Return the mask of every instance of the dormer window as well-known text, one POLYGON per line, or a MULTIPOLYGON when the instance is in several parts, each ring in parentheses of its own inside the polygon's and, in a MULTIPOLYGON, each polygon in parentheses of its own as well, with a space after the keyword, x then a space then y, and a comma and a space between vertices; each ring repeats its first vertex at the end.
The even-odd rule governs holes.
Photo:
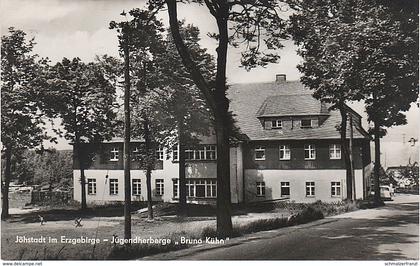
POLYGON ((301 119, 301 128, 311 128, 312 126, 312 120, 310 119, 301 119))
POLYGON ((275 129, 281 129, 282 127, 282 120, 272 120, 272 128, 275 129))

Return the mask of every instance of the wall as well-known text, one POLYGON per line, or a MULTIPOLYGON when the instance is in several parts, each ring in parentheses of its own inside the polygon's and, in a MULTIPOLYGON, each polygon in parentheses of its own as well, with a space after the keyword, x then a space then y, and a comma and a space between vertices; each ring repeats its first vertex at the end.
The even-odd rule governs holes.
MULTIPOLYGON (((104 143, 95 145, 93 144, 83 144, 83 148, 85 156, 92 157, 84 161, 86 169, 96 169, 119 170, 124 170, 123 161, 123 143, 117 142, 111 142, 109 143, 104 143), (111 151, 113 148, 117 148, 119 156, 118 157, 118 161, 110 161, 111 151)), ((144 169, 139 161, 131 161, 131 169, 140 170, 144 169)), ((74 151, 73 165, 73 169, 80 169, 79 164, 79 159, 74 151)), ((155 165, 155 169, 163 169, 163 161, 157 160, 155 165)), ((136 142, 132 142, 132 148, 139 147, 140 143, 136 142)))
MULTIPOLYGON (((123 201, 124 199, 124 171, 116 169, 91 169, 85 170, 86 182, 88 178, 95 178, 96 180, 97 191, 96 195, 87 195, 87 202, 101 204, 104 202, 123 201), (110 195, 109 190, 109 181, 105 178, 107 174, 109 178, 114 178, 118 179, 118 183, 119 191, 118 195, 110 195)), ((153 201, 173 201, 173 179, 178 179, 178 163, 174 162, 169 157, 169 159, 162 161, 162 169, 154 170, 152 172, 152 181, 153 201), (155 179, 164 179, 164 196, 157 196, 155 193, 155 179)), ((195 161, 193 162, 187 162, 186 175, 187 178, 216 178, 217 172, 216 161, 195 161)), ((138 200, 142 201, 147 200, 147 192, 145 170, 131 170, 131 179, 141 179, 141 196, 133 196, 131 200, 138 200)), ((80 171, 76 168, 73 172, 74 178, 74 198, 77 202, 81 200, 80 171)))
MULTIPOLYGON (((246 169, 244 174, 245 186, 245 202, 280 199, 280 182, 290 182, 290 200, 298 202, 313 202, 319 200, 330 202, 340 201, 346 197, 346 193, 345 180, 346 174, 345 170, 339 169, 315 170, 264 170, 246 169), (331 182, 340 182, 341 186, 341 197, 331 197, 331 182), (265 187, 266 193, 265 197, 260 197, 256 195, 256 182, 265 182, 265 187), (315 197, 306 197, 306 182, 315 182, 315 197)), ((356 187, 356 198, 363 198, 363 172, 361 169, 355 171, 356 187)))
MULTIPOLYGON (((342 154, 341 159, 329 159, 329 144, 339 144, 340 140, 295 140, 293 141, 257 141, 249 143, 244 147, 244 168, 247 169, 344 169, 345 167, 343 153, 342 154), (304 160, 304 144, 314 144, 316 152, 316 159, 312 160, 304 160), (291 160, 279 160, 279 145, 289 145, 291 152, 291 160), (261 145, 265 146, 265 160, 255 160, 255 147, 261 145)), ((355 141, 353 150, 353 154, 355 169, 361 169, 370 162, 370 154, 364 141, 355 141)))

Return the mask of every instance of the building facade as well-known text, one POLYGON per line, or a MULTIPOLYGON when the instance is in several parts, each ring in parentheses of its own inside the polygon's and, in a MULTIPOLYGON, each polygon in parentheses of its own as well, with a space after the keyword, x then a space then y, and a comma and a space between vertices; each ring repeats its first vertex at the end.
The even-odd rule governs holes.
MULTIPOLYGON (((286 199, 298 202, 312 202, 318 200, 329 202, 338 201, 346 198, 346 171, 340 143, 340 136, 337 127, 342 119, 338 111, 330 110, 328 105, 313 98, 310 91, 306 90, 299 81, 286 81, 285 75, 278 75, 275 82, 269 83, 238 84, 230 87, 229 91, 230 107, 241 135, 241 141, 230 147, 230 178, 232 203, 242 203, 267 200, 286 199)), ((99 204, 124 200, 123 147, 123 139, 115 139, 95 147, 95 154, 85 173, 86 178, 88 203, 99 204)), ((189 202, 215 202, 217 193, 216 168, 216 140, 214 136, 202 137, 200 145, 186 151, 186 162, 187 194, 189 202)), ((176 202, 179 194, 178 173, 178 150, 169 153, 162 149, 156 148, 157 163, 152 173, 152 197, 154 201, 176 202)), ((353 152, 356 198, 364 198, 367 194, 371 168, 370 147, 370 138, 361 125, 361 116, 348 107, 348 115, 353 118, 353 152)), ((145 172, 135 159, 142 141, 133 141, 132 148, 133 159, 131 172, 132 200, 143 201, 147 199, 145 172)), ((74 200, 80 200, 80 172, 77 158, 74 160, 74 200)), ((347 136, 351 135, 349 123, 347 136)))

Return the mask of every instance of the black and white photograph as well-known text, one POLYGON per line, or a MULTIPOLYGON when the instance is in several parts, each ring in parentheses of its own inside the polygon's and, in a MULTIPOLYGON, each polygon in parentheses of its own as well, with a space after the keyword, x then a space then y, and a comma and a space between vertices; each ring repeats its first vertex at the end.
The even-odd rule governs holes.
POLYGON ((1 58, 1 264, 12 266, 108 264, 167 263, 226 263, 298 265, 353 265, 418 266, 419 256, 419 2, 413 0, 0 0, 1 58))

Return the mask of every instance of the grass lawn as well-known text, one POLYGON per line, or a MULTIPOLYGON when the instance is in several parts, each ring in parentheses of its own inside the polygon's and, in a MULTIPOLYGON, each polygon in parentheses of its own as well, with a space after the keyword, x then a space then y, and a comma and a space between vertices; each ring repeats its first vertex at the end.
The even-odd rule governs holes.
MULTIPOLYGON (((106 259, 114 245, 109 242, 103 242, 102 239, 110 239, 114 236, 123 237, 124 225, 123 209, 120 205, 116 207, 98 208, 88 210, 82 213, 76 209, 72 208, 53 210, 38 210, 34 212, 13 215, 8 221, 2 221, 2 242, 1 259, 6 260, 35 260, 58 259, 106 259), (87 243, 82 244, 60 243, 61 236, 68 238, 77 238, 84 237, 101 239, 101 243, 94 245, 87 243), (40 238, 42 236, 48 240, 49 237, 58 239, 58 243, 16 243, 17 236, 40 238), (75 227, 74 218, 82 217, 82 227, 75 227), (47 221, 45 225, 40 225, 37 215, 42 215, 47 221)), ((156 220, 148 221, 144 213, 132 213, 132 236, 143 238, 157 238, 166 237, 172 234, 198 235, 206 227, 216 227, 215 206, 191 205, 189 217, 182 218, 176 216, 176 204, 163 204, 157 206, 155 210, 156 220)), ((276 208, 273 204, 262 203, 250 206, 235 206, 233 220, 234 225, 244 225, 257 220, 264 219, 287 217, 290 213, 287 209, 276 208)))

